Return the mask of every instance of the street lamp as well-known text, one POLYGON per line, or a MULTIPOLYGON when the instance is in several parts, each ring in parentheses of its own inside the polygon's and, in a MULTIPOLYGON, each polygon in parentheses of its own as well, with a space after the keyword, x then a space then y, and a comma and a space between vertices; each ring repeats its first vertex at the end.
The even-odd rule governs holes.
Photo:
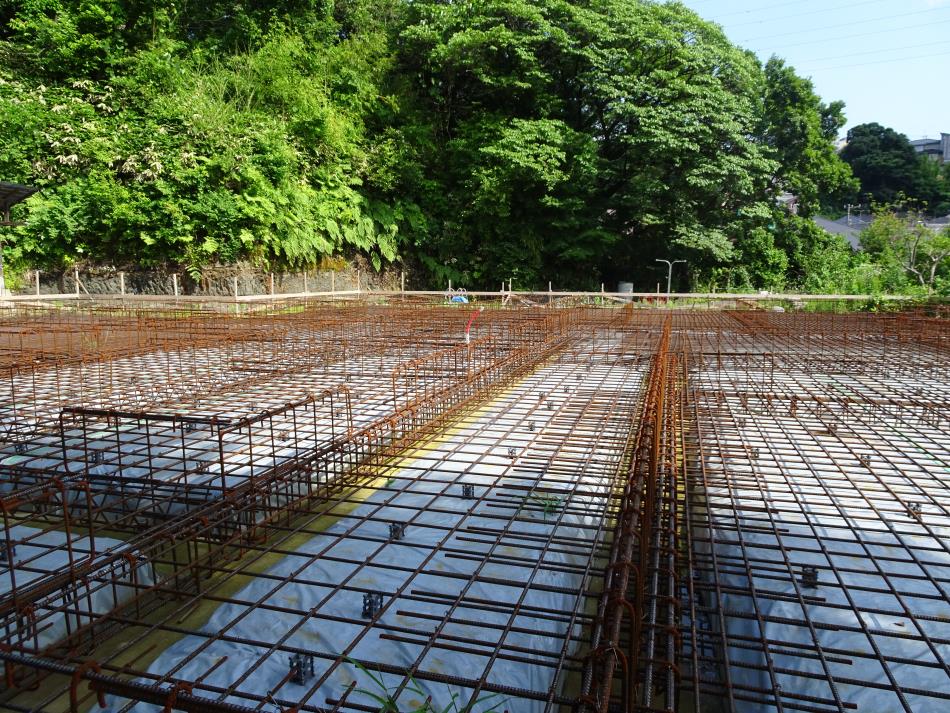
POLYGON ((685 263, 685 260, 677 260, 671 261, 663 259, 656 259, 657 262, 662 262, 668 264, 668 271, 667 298, 668 303, 670 298, 671 283, 672 269, 674 264, 679 263, 685 263))

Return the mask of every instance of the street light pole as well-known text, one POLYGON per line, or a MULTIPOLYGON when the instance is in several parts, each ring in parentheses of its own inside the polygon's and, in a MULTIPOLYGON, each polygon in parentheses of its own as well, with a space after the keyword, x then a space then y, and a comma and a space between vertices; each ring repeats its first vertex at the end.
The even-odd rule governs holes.
POLYGON ((667 302, 669 302, 671 289, 671 283, 672 269, 674 264, 679 263, 685 263, 685 260, 677 260, 671 261, 663 259, 656 259, 657 262, 662 262, 668 264, 668 273, 667 296, 667 302))

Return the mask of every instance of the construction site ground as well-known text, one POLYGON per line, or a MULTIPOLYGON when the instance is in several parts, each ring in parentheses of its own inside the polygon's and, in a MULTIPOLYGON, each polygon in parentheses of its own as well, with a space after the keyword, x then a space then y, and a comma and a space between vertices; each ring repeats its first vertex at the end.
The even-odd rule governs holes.
POLYGON ((927 307, 882 314, 600 306, 426 303, 390 295, 384 303, 299 300, 231 316, 193 302, 180 308, 19 305, 0 312, 0 502, 4 524, 0 542, 0 711, 108 711, 484 713, 794 712, 942 713, 950 708, 950 320, 943 307, 927 307))

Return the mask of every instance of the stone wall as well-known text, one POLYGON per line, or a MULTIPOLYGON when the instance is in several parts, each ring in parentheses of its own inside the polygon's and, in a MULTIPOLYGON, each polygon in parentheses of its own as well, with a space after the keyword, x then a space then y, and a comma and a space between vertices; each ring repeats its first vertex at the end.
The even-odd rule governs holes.
MULTIPOLYGON (((121 294, 124 279, 125 294, 156 295, 173 295, 175 283, 173 275, 177 275, 179 295, 234 296, 235 280, 239 296, 270 294, 272 277, 274 294, 329 291, 356 290, 358 285, 363 290, 398 290, 401 282, 401 270, 392 268, 377 272, 363 264, 355 263, 338 270, 316 270, 272 273, 241 264, 205 268, 197 281, 184 271, 127 269, 104 265, 82 267, 78 269, 79 289, 82 294, 121 294)), ((70 294, 76 292, 76 274, 72 268, 59 273, 39 272, 39 294, 70 294)), ((30 270, 9 286, 13 294, 26 295, 36 293, 36 273, 30 270)))

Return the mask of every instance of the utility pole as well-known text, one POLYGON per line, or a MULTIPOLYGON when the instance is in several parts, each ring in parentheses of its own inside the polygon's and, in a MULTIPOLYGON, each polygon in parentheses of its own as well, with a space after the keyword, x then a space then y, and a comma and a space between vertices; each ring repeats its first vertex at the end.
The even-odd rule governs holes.
POLYGON ((677 260, 671 261, 664 259, 656 259, 657 262, 662 262, 668 264, 668 277, 666 297, 668 303, 670 298, 672 269, 674 264, 679 263, 685 263, 685 260, 677 260))

